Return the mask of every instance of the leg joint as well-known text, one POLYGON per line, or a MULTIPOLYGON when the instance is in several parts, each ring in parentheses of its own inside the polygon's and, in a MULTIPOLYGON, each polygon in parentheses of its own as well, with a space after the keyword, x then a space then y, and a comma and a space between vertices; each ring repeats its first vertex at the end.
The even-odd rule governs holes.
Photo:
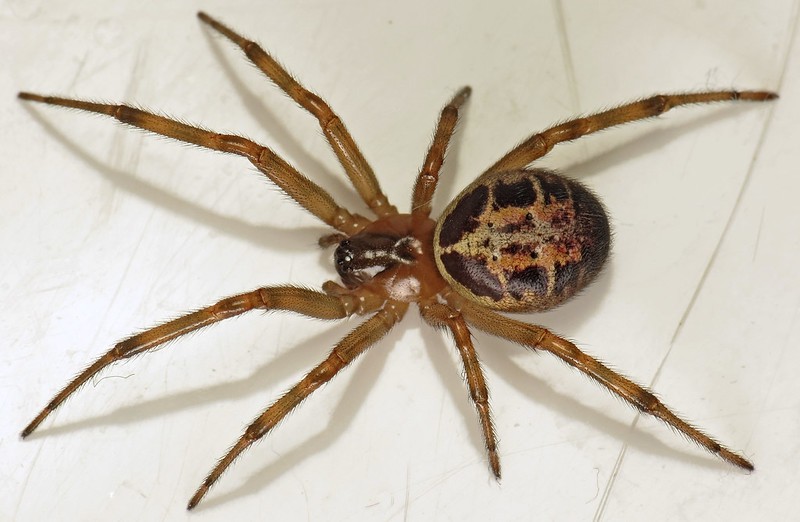
POLYGON ((671 108, 670 106, 668 97, 663 95, 654 96, 648 100, 648 104, 655 115, 661 114, 665 112, 671 108))
POLYGON ((320 124, 326 134, 330 133, 329 127, 342 124, 339 117, 331 110, 329 106, 321 97, 310 91, 303 89, 305 93, 303 106, 307 108, 320 122, 320 124))
POLYGON ((646 390, 641 390, 640 394, 636 398, 635 403, 638 409, 644 412, 652 414, 660 411, 664 408, 662 402, 652 393, 646 390))

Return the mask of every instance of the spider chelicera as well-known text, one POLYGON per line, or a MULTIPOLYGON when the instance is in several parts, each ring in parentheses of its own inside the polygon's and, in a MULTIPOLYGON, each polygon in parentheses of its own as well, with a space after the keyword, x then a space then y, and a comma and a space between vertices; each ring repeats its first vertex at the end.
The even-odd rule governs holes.
POLYGON ((571 342, 540 326, 522 323, 495 312, 540 312, 559 305, 589 284, 602 269, 610 248, 610 230, 606 211, 596 196, 580 183, 547 170, 527 168, 531 163, 547 154, 554 146, 615 125, 656 116, 676 106, 731 100, 768 101, 778 96, 768 91, 723 91, 659 95, 566 122, 532 135, 501 158, 451 202, 436 222, 430 218, 432 200, 447 147, 456 126, 459 111, 471 93, 469 86, 460 90, 442 110, 432 143, 414 185, 410 213, 399 213, 382 192, 375 175, 340 119, 320 97, 304 88, 263 49, 201 12, 198 18, 236 44, 267 77, 318 120, 326 138, 359 195, 376 217, 372 219, 350 212, 269 148, 239 136, 219 134, 125 105, 111 105, 20 92, 21 99, 101 113, 138 128, 206 148, 244 156, 297 203, 336 231, 319 239, 322 247, 335 247, 334 264, 343 284, 327 281, 320 292, 294 286, 265 287, 230 297, 121 341, 66 385, 21 433, 26 438, 75 391, 109 364, 150 350, 180 336, 253 309, 290 311, 315 318, 336 320, 359 314, 369 317, 340 341, 322 362, 254 420, 198 488, 187 506, 193 509, 241 452, 265 435, 296 406, 390 331, 404 317, 410 303, 416 303, 424 320, 433 327, 450 330, 463 363, 468 388, 479 418, 491 471, 499 479, 500 463, 484 376, 471 339, 470 326, 535 350, 547 351, 593 379, 642 412, 653 415, 717 456, 742 469, 753 470, 753 464, 678 417, 647 389, 626 378, 580 350, 571 342))

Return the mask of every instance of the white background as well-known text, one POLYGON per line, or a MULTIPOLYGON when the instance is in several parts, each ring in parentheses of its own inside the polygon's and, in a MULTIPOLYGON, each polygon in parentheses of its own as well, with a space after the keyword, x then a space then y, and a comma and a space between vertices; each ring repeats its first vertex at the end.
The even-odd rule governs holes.
POLYGON ((602 9, 583 2, 379 2, 271 1, 133 2, 0 1, 0 278, 2 361, 0 368, 0 519, 7 520, 357 520, 785 520, 800 512, 800 378, 799 175, 800 57, 796 32, 797 2, 775 0, 767 9, 749 1, 604 2, 602 9), (526 318, 546 325, 658 392, 665 402, 755 462, 756 472, 749 475, 715 459, 652 419, 643 417, 555 359, 476 333, 490 386, 504 473, 499 485, 487 470, 478 426, 449 339, 423 326, 414 307, 398 329, 308 402, 231 468, 196 511, 187 516, 184 505, 205 475, 253 417, 304 374, 357 320, 333 324, 288 315, 251 313, 115 367, 85 387, 24 443, 17 433, 69 378, 127 334, 241 290, 287 282, 315 287, 334 276, 329 257, 314 246, 326 229, 284 197, 242 160, 159 139, 98 116, 18 102, 18 90, 133 103, 220 131, 239 132, 272 146, 346 205, 364 213, 313 119, 278 92, 226 41, 213 37, 194 17, 200 7, 264 45, 343 116, 393 202, 405 209, 441 105, 463 84, 474 88, 440 184, 435 212, 517 141, 551 123, 658 92, 730 88, 779 89, 783 98, 776 103, 687 108, 557 148, 543 163, 582 179, 605 198, 615 229, 614 256, 597 284, 558 311, 526 318))

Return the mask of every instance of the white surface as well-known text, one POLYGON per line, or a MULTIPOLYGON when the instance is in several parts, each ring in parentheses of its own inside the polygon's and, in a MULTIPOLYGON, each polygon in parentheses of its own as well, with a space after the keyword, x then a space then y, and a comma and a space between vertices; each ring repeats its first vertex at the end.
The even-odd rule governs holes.
POLYGON ((531 520, 786 520, 800 512, 796 484, 800 474, 800 285, 797 193, 800 56, 795 28, 797 2, 778 1, 763 9, 746 0, 686 1, 657 4, 621 0, 601 9, 578 2, 436 2, 293 2, 219 1, 147 3, 143 2, 0 2, 0 90, 2 181, 0 207, 2 316, 0 520, 250 520, 531 520), (183 506, 207 472, 253 417, 319 360, 356 321, 336 325, 278 314, 240 318, 113 368, 67 403, 26 442, 17 433, 71 376, 125 335, 230 294, 263 285, 289 282, 316 286, 335 275, 326 254, 313 247, 323 228, 260 178, 244 160, 206 152, 121 127, 104 118, 16 101, 18 89, 95 99, 125 100, 219 130, 238 132, 270 144, 349 207, 361 209, 313 120, 273 88, 226 41, 211 37, 193 16, 199 7, 262 43, 341 114, 394 202, 404 209, 441 105, 462 84, 474 87, 436 202, 437 209, 517 141, 550 123, 657 92, 735 87, 779 89, 783 97, 775 104, 690 108, 557 148, 545 163, 584 180, 603 196, 615 225, 614 258, 598 283, 566 307, 528 320, 544 323, 658 392, 668 404, 756 463, 752 476, 719 462, 650 418, 646 420, 563 364, 480 334, 476 337, 491 389, 504 473, 500 485, 489 477, 478 428, 449 340, 422 326, 413 308, 400 328, 335 381, 317 393, 265 440, 243 456, 190 516, 183 506))

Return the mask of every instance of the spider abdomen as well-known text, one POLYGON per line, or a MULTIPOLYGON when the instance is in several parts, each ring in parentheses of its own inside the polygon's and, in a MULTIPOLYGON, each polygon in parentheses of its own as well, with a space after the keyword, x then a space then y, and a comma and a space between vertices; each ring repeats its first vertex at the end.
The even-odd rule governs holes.
POLYGON ((581 183, 547 170, 535 169, 486 174, 468 186, 445 210, 436 225, 434 240, 434 250, 437 267, 445 280, 463 296, 492 309, 510 311, 544 311, 561 304, 592 281, 605 263, 610 247, 610 227, 604 207, 596 196, 581 183))

